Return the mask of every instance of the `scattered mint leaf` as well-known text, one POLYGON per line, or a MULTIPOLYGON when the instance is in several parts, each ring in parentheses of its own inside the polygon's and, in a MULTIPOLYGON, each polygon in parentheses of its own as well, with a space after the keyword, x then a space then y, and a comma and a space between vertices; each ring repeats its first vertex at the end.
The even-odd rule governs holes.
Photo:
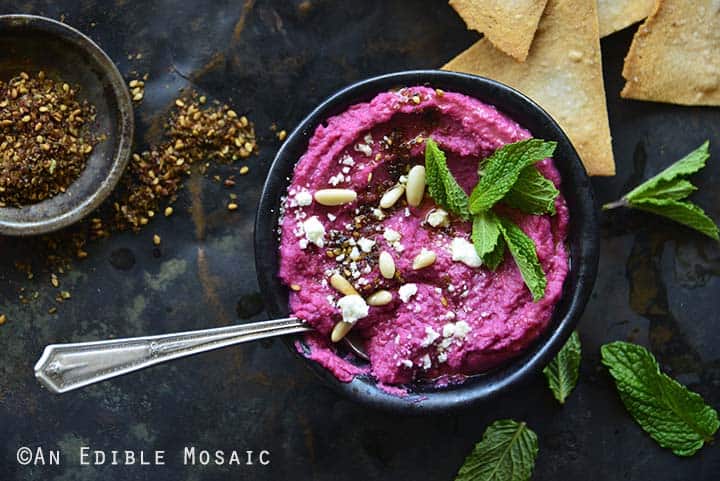
POLYGON ((634 203, 648 198, 678 200, 683 200, 698 189, 690 182, 684 179, 674 179, 670 181, 661 180, 656 185, 651 188, 646 189, 639 195, 634 196, 630 202, 634 203))
POLYGON ((466 458, 454 481, 527 481, 531 477, 538 451, 538 440, 536 434, 523 422, 519 423, 513 420, 499 420, 494 422, 485 430, 482 440, 476 444, 473 450, 466 458))
POLYGON ((486 256, 494 251, 500 237, 500 222, 497 216, 491 211, 487 211, 476 214, 473 219, 472 232, 471 237, 476 251, 479 257, 484 260, 486 256))
POLYGON ((452 213, 465 220, 469 220, 468 202, 468 198, 465 192, 455 179, 447 166, 445 154, 431 137, 426 140, 425 157, 426 181, 429 194, 437 204, 452 213))
POLYGON ((654 190, 661 182, 668 182, 680 177, 690 175, 697 172, 706 166, 706 161, 709 157, 709 141, 705 141, 702 145, 658 174, 644 182, 626 194, 625 198, 629 200, 643 196, 649 191, 654 190))
POLYGON ((644 347, 630 343, 617 341, 601 346, 602 363, 607 367, 615 381, 620 396, 627 409, 642 428, 662 447, 671 449, 677 456, 690 456, 697 452, 706 442, 712 441, 713 436, 720 426, 717 412, 705 403, 700 395, 689 390, 684 386, 660 371, 658 364, 653 355, 644 347))
POLYGON ((633 207, 665 217, 698 231, 716 240, 720 240, 720 234, 717 226, 711 218, 699 207, 692 203, 668 199, 662 199, 648 198, 632 202, 633 207))
POLYGON ((544 272, 538 258, 533 240, 524 233, 521 228, 506 218, 501 218, 501 232, 506 243, 521 273, 523 280, 533 296, 533 300, 536 302, 544 296, 547 280, 544 272))
POLYGON ((521 171, 516 183, 512 187, 503 199, 504 203, 510 206, 518 209, 526 213, 538 215, 547 214, 555 215, 556 211, 555 206, 555 200, 559 193, 552 181, 542 175, 535 166, 529 166, 521 171))
POLYGON ((581 342, 578 334, 575 330, 556 357, 542 370, 547 379, 550 388, 557 401, 563 404, 577 383, 581 358, 581 342))
POLYGON ((720 233, 716 224, 701 208, 687 201, 681 202, 696 190, 695 185, 680 177, 689 175, 699 171, 704 167, 709 156, 709 144, 707 140, 699 147, 658 174, 644 182, 616 201, 603 205, 603 211, 619 207, 635 208, 665 217, 694 229, 715 240, 720 240, 720 233))
POLYGON ((474 214, 488 210, 492 207, 506 195, 517 181, 521 171, 531 165, 552 155, 556 147, 556 142, 547 142, 540 139, 529 139, 509 144, 497 150, 485 160, 482 168, 483 174, 470 196, 470 212, 474 214))

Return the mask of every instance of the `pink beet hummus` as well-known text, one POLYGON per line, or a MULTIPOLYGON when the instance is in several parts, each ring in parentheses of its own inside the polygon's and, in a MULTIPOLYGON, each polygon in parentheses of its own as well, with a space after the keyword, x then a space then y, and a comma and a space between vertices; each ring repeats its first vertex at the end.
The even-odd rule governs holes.
MULTIPOLYGON (((534 303, 510 254, 495 272, 454 259, 453 242, 469 241, 470 223, 449 215, 449 224, 430 226, 428 213, 437 207, 427 193, 418 207, 409 207, 404 196, 388 209, 378 207, 382 195, 405 178, 410 167, 424 164, 425 138, 432 137, 447 155, 449 168, 468 193, 477 182, 478 161, 506 144, 531 137, 531 133, 492 106, 467 96, 424 87, 413 87, 379 94, 369 102, 354 105, 317 128, 304 155, 298 161, 283 206, 280 228, 280 279, 290 287, 290 310, 318 330, 297 347, 308 357, 320 363, 343 382, 361 374, 373 375, 384 386, 398 386, 425 379, 440 383, 459 382, 467 376, 488 371, 522 352, 546 329, 559 298, 568 269, 568 253, 565 245, 568 213, 564 197, 556 198, 556 216, 533 216, 503 207, 503 213, 511 217, 534 242, 548 282, 544 298, 534 303), (351 335, 364 341, 371 363, 358 363, 341 345, 331 343, 330 332, 343 318, 339 301, 343 296, 327 280, 338 272, 365 298, 382 289, 393 294, 390 304, 370 308, 352 327, 351 335), (357 200, 338 206, 321 205, 313 196, 319 189, 351 189, 357 193, 357 200), (397 275, 388 280, 379 272, 378 257, 383 250, 393 256, 397 275), (413 259, 424 249, 434 251, 437 260, 427 268, 413 270, 413 259)), ((561 179, 550 158, 536 164, 539 171, 559 187, 561 179)))

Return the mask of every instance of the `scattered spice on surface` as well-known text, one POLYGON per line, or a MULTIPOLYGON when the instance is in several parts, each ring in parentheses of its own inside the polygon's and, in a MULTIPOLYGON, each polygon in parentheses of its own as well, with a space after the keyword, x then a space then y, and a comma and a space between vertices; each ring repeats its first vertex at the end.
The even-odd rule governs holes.
MULTIPOLYGON (((175 201, 178 190, 182 188, 184 179, 194 171, 202 175, 215 163, 232 163, 241 159, 246 160, 257 151, 254 126, 245 116, 238 114, 228 106, 208 99, 193 92, 174 102, 164 129, 164 141, 141 153, 134 154, 114 193, 90 217, 61 231, 24 240, 33 244, 31 249, 23 247, 20 252, 33 253, 33 258, 16 262, 14 266, 31 280, 34 276, 32 266, 42 262, 41 269, 50 273, 51 284, 60 283, 59 276, 72 269, 73 260, 88 258, 87 246, 89 242, 108 237, 117 232, 141 230, 162 212, 167 218, 175 212, 171 204, 175 201), (39 251, 43 257, 36 257, 39 251)), ((29 296, 22 287, 17 298, 25 304, 39 297, 39 292, 29 296)), ((70 298, 70 291, 64 291, 54 298, 59 304, 70 298)), ((153 236, 154 256, 161 240, 157 235, 158 243, 153 236)), ((230 193, 231 200, 238 197, 230 193)), ((14 243, 16 239, 7 239, 14 243)))
POLYGON ((34 204, 63 192, 80 176, 94 147, 104 137, 93 134, 92 127, 96 116, 94 106, 78 97, 78 88, 62 81, 49 78, 41 71, 34 78, 24 72, 6 82, 0 80, 0 186, 0 207, 34 204))

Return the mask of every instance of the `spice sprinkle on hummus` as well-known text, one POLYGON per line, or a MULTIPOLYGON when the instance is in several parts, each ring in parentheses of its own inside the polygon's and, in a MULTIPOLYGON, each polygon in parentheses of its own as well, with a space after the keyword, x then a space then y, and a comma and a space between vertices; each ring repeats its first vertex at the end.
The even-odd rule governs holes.
MULTIPOLYGON (((280 226, 280 279, 290 287, 290 310, 316 329, 299 348, 308 357, 320 363, 343 382, 363 373, 373 375, 382 385, 403 385, 419 380, 434 380, 439 383, 458 382, 467 376, 487 371, 523 352, 548 326, 568 271, 567 232, 568 210, 562 194, 555 197, 554 215, 532 215, 502 204, 496 208, 531 239, 546 281, 543 295, 534 301, 513 258, 506 252, 495 271, 484 265, 471 240, 471 223, 438 205, 427 192, 424 153, 429 138, 445 153, 449 170, 466 194, 478 183, 478 163, 505 145, 532 138, 531 133, 494 107, 466 95, 418 86, 379 94, 369 102, 356 104, 318 127, 297 164, 282 207, 280 226), (351 331, 365 342, 371 365, 364 367, 339 353, 334 344, 351 331)), ((550 157, 534 164, 539 173, 559 188, 561 178, 550 157)))

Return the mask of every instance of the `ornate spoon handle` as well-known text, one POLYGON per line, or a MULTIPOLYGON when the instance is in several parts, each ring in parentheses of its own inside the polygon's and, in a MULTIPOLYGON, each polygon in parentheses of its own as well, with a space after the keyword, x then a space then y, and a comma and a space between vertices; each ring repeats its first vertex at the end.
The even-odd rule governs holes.
POLYGON ((62 393, 125 374, 177 358, 184 357, 240 343, 272 337, 305 332, 313 329, 294 317, 190 332, 131 338, 67 344, 56 344, 47 346, 35 367, 35 376, 46 388, 55 393, 62 393))

